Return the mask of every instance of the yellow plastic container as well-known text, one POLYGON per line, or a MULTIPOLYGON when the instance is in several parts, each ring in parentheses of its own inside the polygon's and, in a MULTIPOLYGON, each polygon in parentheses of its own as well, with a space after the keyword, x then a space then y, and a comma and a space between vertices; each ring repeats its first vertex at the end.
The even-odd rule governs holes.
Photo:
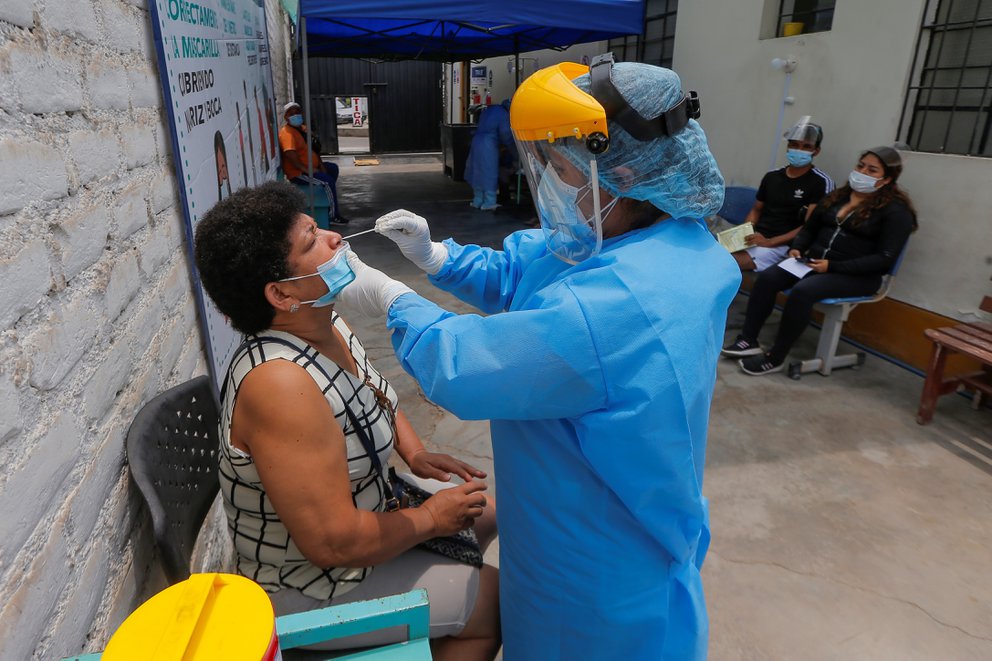
POLYGON ((102 657, 102 661, 132 661, 137 658, 152 661, 201 661, 212 660, 276 661, 281 658, 275 626, 275 617, 271 602, 263 589, 248 578, 229 574, 197 574, 160 592, 144 603, 125 620, 111 638, 102 657))
POLYGON ((796 36, 802 33, 805 24, 801 22, 787 22, 782 25, 782 37, 796 36))

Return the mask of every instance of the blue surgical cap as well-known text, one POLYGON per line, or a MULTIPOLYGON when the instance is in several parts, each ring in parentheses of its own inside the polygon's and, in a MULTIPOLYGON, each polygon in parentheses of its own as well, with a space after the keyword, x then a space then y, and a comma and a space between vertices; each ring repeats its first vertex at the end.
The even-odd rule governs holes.
MULTIPOLYGON (((606 152, 596 155, 600 185, 612 195, 646 201, 675 218, 701 218, 715 214, 722 206, 724 194, 724 180, 710 151, 702 127, 694 120, 689 120, 688 125, 673 136, 659 138, 649 141, 638 141, 613 120, 608 122, 610 146, 606 152)), ((681 82, 676 73, 668 69, 640 63, 617 63, 612 68, 612 82, 630 106, 647 119, 653 119, 677 104, 683 97, 681 82)), ((564 149, 570 160, 588 174, 590 152, 578 154, 574 146, 564 149)), ((585 74, 574 80, 574 84, 585 92, 590 93, 590 76, 585 74)))

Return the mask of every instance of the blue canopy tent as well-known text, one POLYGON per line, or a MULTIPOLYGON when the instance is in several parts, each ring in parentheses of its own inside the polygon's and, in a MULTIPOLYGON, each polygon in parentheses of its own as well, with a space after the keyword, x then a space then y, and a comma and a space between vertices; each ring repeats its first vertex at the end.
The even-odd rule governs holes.
POLYGON ((643 0, 507 0, 471 3, 459 0, 299 0, 299 36, 308 55, 340 57, 360 57, 384 60, 412 59, 454 62, 551 48, 560 49, 573 44, 604 40, 617 36, 641 33, 643 26, 643 0))
POLYGON ((297 37, 301 46, 303 63, 304 113, 308 123, 311 118, 309 68, 309 56, 453 62, 513 54, 518 57, 516 68, 518 85, 520 72, 519 53, 543 49, 563 49, 568 46, 643 32, 644 0, 482 0, 474 2, 463 0, 299 0, 297 37))

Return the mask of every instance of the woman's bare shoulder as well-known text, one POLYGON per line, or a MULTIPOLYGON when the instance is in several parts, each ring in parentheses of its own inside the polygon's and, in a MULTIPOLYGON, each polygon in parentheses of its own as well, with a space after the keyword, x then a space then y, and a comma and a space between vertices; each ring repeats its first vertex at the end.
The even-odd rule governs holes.
POLYGON ((323 413, 329 408, 323 394, 315 381, 303 367, 291 361, 282 359, 273 359, 266 362, 252 369, 242 380, 237 396, 237 408, 259 421, 266 420, 282 420, 284 425, 300 415, 310 416, 323 413))

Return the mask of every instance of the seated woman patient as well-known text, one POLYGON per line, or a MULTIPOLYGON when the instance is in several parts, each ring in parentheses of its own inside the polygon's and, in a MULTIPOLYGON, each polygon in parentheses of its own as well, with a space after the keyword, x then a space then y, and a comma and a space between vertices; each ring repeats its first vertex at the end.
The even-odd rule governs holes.
MULTIPOLYGON (((417 547, 422 542, 473 527, 483 550, 495 536, 495 503, 483 494, 485 473, 447 455, 427 451, 398 405, 396 393, 368 359, 362 345, 333 307, 337 293, 354 278, 346 257, 348 246, 336 232, 320 230, 304 210, 304 196, 288 183, 269 183, 257 188, 240 190, 211 208, 196 227, 195 258, 203 285, 217 306, 247 338, 233 356, 222 390, 219 475, 225 507, 237 554, 237 570, 268 590, 278 615, 425 588, 430 598, 430 634, 435 659, 493 659, 499 648, 498 571, 487 564, 480 569, 417 547), (394 499, 383 470, 394 449, 416 477, 448 480, 453 473, 466 483, 438 490, 419 507, 390 509, 394 499)), ((323 644, 322 649, 381 645, 405 639, 405 630, 394 628, 323 644)))
POLYGON ((890 147, 881 146, 864 151, 849 176, 848 184, 832 192, 819 202, 804 226, 793 240, 788 255, 793 258, 805 259, 811 270, 801 278, 777 265, 760 273, 752 289, 741 334, 721 352, 725 356, 738 358, 742 370, 749 375, 761 375, 781 371, 789 350, 808 325, 814 304, 826 298, 870 296, 879 289, 883 275, 889 272, 904 248, 909 236, 917 227, 916 213, 909 197, 896 183, 902 171, 902 161, 898 152, 890 147), (777 293, 791 288, 774 343, 767 353, 758 343, 758 334, 774 307, 777 293))

